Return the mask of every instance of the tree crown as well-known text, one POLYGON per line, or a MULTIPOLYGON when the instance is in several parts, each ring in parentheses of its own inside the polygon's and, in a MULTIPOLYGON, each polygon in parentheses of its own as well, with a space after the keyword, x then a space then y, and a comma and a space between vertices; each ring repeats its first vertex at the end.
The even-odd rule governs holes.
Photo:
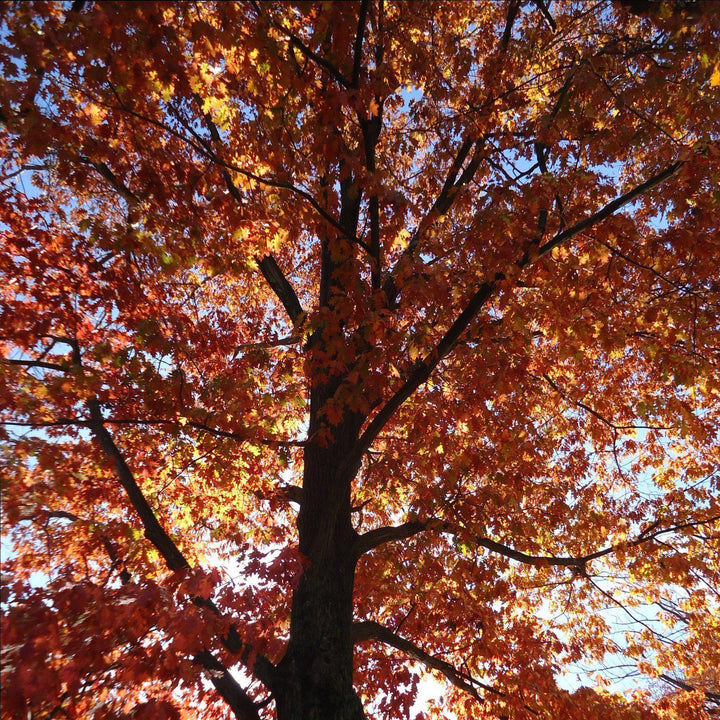
POLYGON ((363 0, 338 3, 21 3, 3 6, 0 100, 3 133, 0 286, 3 527, 13 550, 3 564, 4 714, 38 717, 168 716, 313 717, 323 692, 362 699, 368 716, 408 716, 423 667, 448 680, 447 708, 467 717, 701 717, 718 704, 718 394, 720 15, 714 3, 398 2, 363 0), (562 690, 561 670, 616 656, 636 671, 665 680, 670 692, 623 698, 597 689, 562 690), (628 632, 613 633, 611 610, 628 632))

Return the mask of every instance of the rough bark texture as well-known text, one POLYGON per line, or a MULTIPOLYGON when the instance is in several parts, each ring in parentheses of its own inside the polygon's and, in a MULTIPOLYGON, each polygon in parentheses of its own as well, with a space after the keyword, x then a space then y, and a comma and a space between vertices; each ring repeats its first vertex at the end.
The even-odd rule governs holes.
POLYGON ((278 669, 282 688, 278 705, 278 720, 316 720, 333 718, 339 720, 364 717, 362 706, 353 689, 352 595, 355 566, 353 547, 356 535, 350 521, 349 483, 337 473, 337 458, 349 445, 350 423, 344 423, 343 432, 329 448, 310 446, 306 452, 304 492, 305 496, 299 520, 300 548, 307 564, 294 595, 291 620, 291 638, 287 652, 278 669))

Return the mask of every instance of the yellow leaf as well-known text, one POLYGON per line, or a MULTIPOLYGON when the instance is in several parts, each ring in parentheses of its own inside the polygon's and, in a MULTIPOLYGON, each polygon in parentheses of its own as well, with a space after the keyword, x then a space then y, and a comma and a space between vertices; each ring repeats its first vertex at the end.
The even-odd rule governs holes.
POLYGON ((720 64, 716 64, 714 68, 713 72, 710 79, 710 86, 716 86, 720 85, 720 64))

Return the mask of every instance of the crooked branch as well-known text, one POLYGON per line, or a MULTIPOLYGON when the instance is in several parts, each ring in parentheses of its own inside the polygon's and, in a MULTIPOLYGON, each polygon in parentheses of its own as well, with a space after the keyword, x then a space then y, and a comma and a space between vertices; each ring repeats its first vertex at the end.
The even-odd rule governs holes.
MULTIPOLYGON (((548 566, 573 567, 585 574, 587 564, 591 561, 609 555, 618 551, 648 543, 663 535, 687 529, 711 524, 720 521, 720 514, 703 519, 690 521, 658 529, 658 523, 643 531, 632 540, 612 545, 597 551, 579 557, 544 555, 531 555, 485 537, 474 536, 473 540, 477 545, 497 554, 522 563, 539 567, 548 566)), ((355 553, 357 557, 385 543, 406 539, 427 530, 433 530, 456 536, 461 535, 461 530, 451 523, 434 518, 426 521, 410 521, 397 526, 384 527, 369 531, 359 536, 356 542, 355 553)))

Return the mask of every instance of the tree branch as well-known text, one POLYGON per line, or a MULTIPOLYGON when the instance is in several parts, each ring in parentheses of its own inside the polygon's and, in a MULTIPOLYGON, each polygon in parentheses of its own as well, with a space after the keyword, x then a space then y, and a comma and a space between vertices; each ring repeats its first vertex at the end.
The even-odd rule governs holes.
MULTIPOLYGON (((488 280, 481 284, 462 311, 434 348, 422 359, 415 362, 404 382, 379 410, 360 437, 346 463, 346 471, 355 473, 364 454, 380 432, 402 404, 429 378, 435 368, 454 348, 463 332, 493 295, 499 282, 506 279, 505 273, 497 273, 493 280, 488 280)), ((527 250, 514 265, 520 270, 525 269, 566 241, 596 225, 645 193, 669 179, 681 168, 685 161, 679 160, 609 203, 593 214, 556 234, 552 239, 542 245, 527 250)), ((463 147, 457 156, 462 156, 463 147)), ((451 173, 456 172, 454 164, 451 173)), ((461 183, 462 178, 453 187, 461 183)))
POLYGON ((390 272, 383 286, 388 303, 391 307, 395 303, 399 290, 396 285, 395 279, 398 269, 408 258, 413 259, 419 243, 425 233, 436 220, 447 214, 462 187, 468 184, 473 178, 484 156, 482 152, 485 142, 484 138, 477 139, 467 138, 459 147, 449 170, 442 188, 429 211, 421 220, 408 245, 390 272), (471 149, 473 149, 473 154, 461 174, 459 180, 457 177, 466 161, 471 149))
POLYGON ((258 266, 263 276, 276 295, 280 300, 293 323, 304 313, 298 297, 294 289, 283 273, 272 255, 267 255, 258 261, 258 266))
MULTIPOLYGON (((299 49, 306 57, 310 59, 323 69, 342 86, 346 88, 351 87, 351 83, 345 77, 333 64, 313 51, 294 34, 281 23, 269 17, 270 24, 287 36, 291 45, 299 49)), ((257 2, 253 0, 252 4, 258 16, 262 16, 262 10, 257 2)))
POLYGON ((347 461, 345 470, 354 474, 359 466, 363 455, 369 448, 379 433, 399 408, 421 385, 425 383, 441 360, 451 351, 464 330, 476 316, 485 303, 491 296, 495 287, 495 282, 486 282, 481 285, 464 309, 450 327, 432 352, 424 359, 416 362, 402 386, 395 392, 375 416, 361 435, 347 461))
MULTIPOLYGON (((544 175, 548 173, 546 158, 547 147, 542 143, 537 140, 534 144, 534 149, 539 168, 542 174, 544 175)), ((536 244, 539 244, 544 236, 546 231, 548 214, 548 208, 544 206, 540 208, 538 220, 538 234, 536 244)))
POLYGON ((288 485, 279 485, 278 488, 279 493, 289 501, 299 505, 301 505, 304 499, 304 488, 290 484, 288 485))
MULTIPOLYGON (((303 440, 278 440, 269 438, 255 437, 245 434, 214 428, 198 421, 189 421, 183 426, 176 420, 156 418, 126 418, 104 417, 103 421, 104 425, 127 425, 170 426, 175 429, 181 427, 189 427, 214 436, 276 448, 281 447, 304 447, 307 443, 303 440)), ((0 420, 0 425, 14 427, 42 428, 51 427, 90 427, 90 423, 87 419, 79 418, 58 418, 57 420, 41 421, 6 421, 0 420)))
MULTIPOLYGON (((380 234, 379 200, 376 189, 369 198, 370 240, 368 250, 371 257, 371 282, 373 290, 379 289, 381 281, 382 265, 380 234)), ((377 113, 367 120, 359 119, 363 135, 365 160, 366 168, 371 176, 375 181, 376 165, 376 148, 380 135, 382 124, 382 101, 378 101, 378 108, 377 113)))
POLYGON ((140 203, 140 198, 126 185, 120 180, 116 176, 106 163, 94 161, 83 155, 79 155, 78 158, 82 163, 92 166, 108 183, 117 193, 131 205, 136 205, 140 203))
POLYGON ((468 138, 462 142, 458 148, 440 192, 428 212, 420 221, 407 246, 393 267, 383 285, 383 289, 388 300, 388 305, 392 306, 397 298, 399 291, 395 283, 395 277, 399 268, 408 258, 412 259, 422 237, 433 222, 447 214, 461 188, 473 178, 483 158, 481 151, 484 145, 484 138, 476 140, 468 138), (475 148, 471 159, 458 181, 457 177, 474 144, 475 148))
POLYGON ((239 354, 246 350, 261 349, 266 349, 292 345, 300 343, 301 339, 300 335, 291 335, 274 340, 244 343, 237 346, 233 355, 233 359, 237 358, 239 354))
POLYGON ((557 30, 557 26, 547 6, 543 0, 532 0, 534 4, 540 11, 544 19, 554 34, 557 30))
POLYGON ((520 0, 510 0, 507 13, 506 22, 502 37, 501 36, 500 47, 502 52, 506 51, 511 37, 513 25, 520 7, 520 0))
MULTIPOLYGON (((266 255, 261 258, 256 258, 260 271, 268 284, 280 300, 293 323, 302 315, 303 311, 296 292, 281 270, 273 255, 266 255)), ((221 137, 218 129, 209 113, 203 113, 202 109, 204 104, 201 97, 196 93, 194 97, 213 141, 217 144, 221 144, 221 137)), ((228 191, 239 204, 243 204, 242 195, 233 181, 227 167, 223 166, 221 172, 228 191)), ((218 157, 215 153, 209 150, 215 157, 218 157)))
POLYGON ((238 720, 260 720, 259 712, 256 704, 233 677, 225 666, 208 650, 205 649, 194 656, 194 662, 200 665, 208 671, 210 680, 215 688, 227 703, 238 720))
POLYGON ((365 29, 367 12, 369 7, 369 0, 362 0, 359 12, 358 23, 354 45, 353 58, 353 66, 350 86, 357 88, 359 84, 359 79, 361 67, 363 38, 365 29))
MULTIPOLYGON (((145 536, 157 549, 171 571, 177 571, 189 568, 190 564, 164 529, 144 496, 123 456, 106 427, 99 401, 94 397, 85 402, 90 415, 89 420, 78 421, 68 420, 60 424, 73 424, 88 427, 105 454, 113 461, 118 478, 130 501, 139 516, 145 530, 145 536)), ((247 715, 249 706, 243 700, 251 701, 225 668, 207 650, 196 657, 202 658, 204 667, 224 672, 222 676, 212 675, 212 682, 240 720, 258 717, 254 703, 255 715, 247 715), (212 667, 205 663, 216 663, 212 667)), ((231 652, 242 653, 245 664, 252 647, 242 641, 235 627, 231 625, 227 636, 222 637, 222 642, 231 652)), ((275 667, 266 657, 258 656, 251 669, 258 679, 270 688, 273 682, 275 667)), ((80 346, 76 340, 62 338, 72 349, 72 365, 82 369, 80 346)), ((210 598, 195 597, 193 603, 206 607, 219 616, 220 610, 210 598)), ((76 521, 78 516, 62 511, 53 511, 50 516, 76 521)), ((286 493, 288 498, 297 500, 297 494, 290 490, 286 493)), ((69 368, 63 367, 64 372, 69 368)))
POLYGON ((668 426, 660 426, 629 424, 620 425, 615 423, 586 403, 580 400, 576 400, 568 396, 552 378, 545 372, 541 377, 545 380, 558 395, 566 401, 585 411, 597 419, 607 427, 614 431, 643 429, 660 430, 667 430, 672 429, 668 426))
POLYGON ((71 522, 77 522, 80 518, 73 513, 67 511, 59 510, 49 511, 47 515, 48 519, 63 519, 68 520, 71 522))
POLYGON ((373 621, 362 621, 353 623, 353 642, 357 644, 370 640, 378 641, 395 648, 424 664, 425 666, 438 671, 445 676, 447 680, 457 687, 467 692, 479 701, 483 701, 479 691, 480 689, 502 697, 506 694, 489 685, 485 684, 458 670, 453 665, 426 652, 411 642, 378 623, 373 621))
MULTIPOLYGON (((581 221, 558 233, 549 241, 538 248, 538 258, 545 256, 565 241, 584 231, 589 229, 616 212, 623 207, 676 174, 686 161, 678 160, 660 172, 652 176, 648 180, 625 193, 609 203, 600 210, 581 221)), ((524 256, 518 264, 522 268, 532 263, 530 256, 524 256)))
MULTIPOLYGON (((428 529, 428 522, 422 521, 410 521, 397 526, 387 526, 371 530, 361 535, 356 539, 354 551, 357 558, 365 553, 385 543, 406 539, 428 529)), ((440 523, 443 527, 445 523, 440 523)))
POLYGON ((703 689, 663 673, 658 676, 658 678, 677 688, 690 692, 695 692, 699 691, 705 694, 706 699, 716 704, 720 704, 720 693, 714 693, 703 689))
POLYGON ((31 368, 38 368, 54 370, 63 372, 67 372, 70 368, 70 366, 66 364, 61 364, 38 360, 3 359, 3 362, 6 364, 31 368))
MULTIPOLYGON (((632 540, 610 546, 579 557, 543 555, 530 555, 485 537, 476 536, 472 538, 477 545, 498 554, 521 563, 540 567, 547 566, 576 567, 584 573, 587 564, 591 561, 611 554, 620 550, 645 544, 663 535, 694 527, 711 524, 720 520, 720 514, 708 518, 690 521, 657 530, 658 522, 643 531, 632 540)), ((357 557, 385 543, 406 539, 426 530, 433 530, 456 536, 461 534, 457 527, 451 523, 434 518, 424 521, 410 521, 398 526, 383 527, 366 532, 358 537, 355 547, 357 557)))
POLYGON ((169 569, 175 571, 191 567, 189 563, 166 532, 162 527, 138 485, 131 471, 104 424, 99 402, 95 399, 89 399, 86 404, 90 414, 90 419, 87 423, 100 447, 113 462, 120 482, 132 504, 138 514, 145 529, 145 536, 157 549, 165 560, 169 569))

